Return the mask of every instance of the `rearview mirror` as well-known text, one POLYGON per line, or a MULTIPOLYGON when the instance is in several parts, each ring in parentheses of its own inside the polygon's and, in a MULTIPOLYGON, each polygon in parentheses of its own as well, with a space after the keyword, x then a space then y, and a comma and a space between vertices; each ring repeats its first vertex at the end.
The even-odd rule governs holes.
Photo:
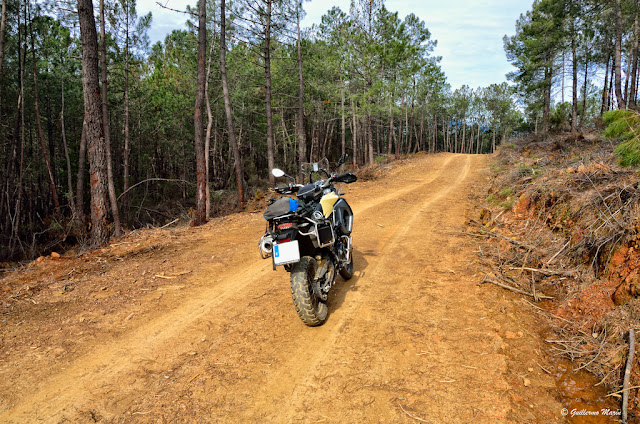
POLYGON ((338 164, 337 166, 339 167, 345 163, 348 159, 348 154, 344 153, 339 159, 338 164))
POLYGON ((271 173, 272 173, 273 176, 277 178, 282 177, 285 175, 284 171, 281 171, 283 170, 277 168, 273 168, 271 173))

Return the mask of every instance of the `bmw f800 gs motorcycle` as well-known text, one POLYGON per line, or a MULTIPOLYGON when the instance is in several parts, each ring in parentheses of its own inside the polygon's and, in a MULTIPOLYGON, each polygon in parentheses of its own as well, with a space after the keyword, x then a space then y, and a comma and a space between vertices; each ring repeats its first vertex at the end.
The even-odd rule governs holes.
MULTIPOLYGON (((290 273, 291 289, 294 305, 301 320, 308 326, 317 326, 323 324, 327 317, 327 301, 329 291, 334 284, 338 273, 347 281, 353 274, 352 239, 353 213, 349 205, 333 184, 340 183, 354 183, 358 178, 350 172, 340 174, 330 173, 328 160, 324 159, 321 163, 308 164, 309 183, 305 185, 295 183, 295 178, 289 176, 279 169, 273 169, 273 176, 290 178, 294 182, 275 189, 277 193, 296 197, 282 197, 278 199, 272 199, 264 214, 268 228, 258 244, 262 259, 272 258, 274 270, 281 265, 290 273), (319 179, 312 181, 314 176, 319 179)), ((338 163, 337 169, 347 160, 345 154, 338 163)))

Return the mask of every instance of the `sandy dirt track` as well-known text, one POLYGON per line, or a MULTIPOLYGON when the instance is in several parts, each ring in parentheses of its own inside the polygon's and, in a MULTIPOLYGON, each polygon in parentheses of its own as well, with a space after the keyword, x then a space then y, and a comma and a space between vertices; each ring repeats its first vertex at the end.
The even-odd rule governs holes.
POLYGON ((563 422, 560 405, 553 397, 554 381, 541 370, 542 358, 535 320, 516 295, 476 284, 482 277, 476 267, 473 241, 463 235, 466 215, 472 214, 469 197, 474 191, 486 196, 489 157, 439 154, 420 155, 395 167, 382 179, 342 187, 355 212, 354 239, 355 276, 349 281, 339 280, 329 299, 329 317, 325 325, 311 329, 301 324, 291 301, 288 275, 283 269, 273 272, 270 260, 260 260, 256 245, 265 228, 261 213, 245 213, 217 219, 201 228, 153 230, 133 235, 92 256, 44 261, 0 282, 3 289, 0 359, 0 423, 51 422, 179 422, 440 423, 563 422))

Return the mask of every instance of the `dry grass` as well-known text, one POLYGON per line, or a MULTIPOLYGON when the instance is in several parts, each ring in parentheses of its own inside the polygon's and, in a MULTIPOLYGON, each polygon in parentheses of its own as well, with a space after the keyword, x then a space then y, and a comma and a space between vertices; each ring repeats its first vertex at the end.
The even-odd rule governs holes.
MULTIPOLYGON (((480 219, 473 222, 470 235, 480 240, 478 251, 489 278, 529 293, 538 301, 541 293, 555 298, 542 304, 555 335, 549 339, 555 353, 569 358, 575 362, 577 368, 586 369, 599 377, 602 383, 617 391, 622 385, 622 370, 628 347, 626 336, 631 327, 640 327, 640 238, 640 195, 638 174, 633 170, 619 168, 616 162, 611 143, 593 136, 578 135, 574 136, 560 136, 544 141, 531 137, 501 148, 493 165, 494 181, 480 219)), ((640 383, 640 370, 636 362, 632 385, 640 383)), ((633 390, 631 406, 637 404, 638 391, 633 390)))

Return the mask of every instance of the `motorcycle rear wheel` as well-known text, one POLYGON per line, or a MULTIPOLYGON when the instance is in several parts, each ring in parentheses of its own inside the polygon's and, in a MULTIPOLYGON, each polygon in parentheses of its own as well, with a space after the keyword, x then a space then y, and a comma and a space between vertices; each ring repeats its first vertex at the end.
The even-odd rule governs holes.
POLYGON ((308 326, 318 326, 323 324, 327 318, 328 308, 326 303, 322 302, 320 298, 316 295, 313 289, 313 285, 318 265, 315 259, 308 256, 303 256, 299 262, 294 265, 291 274, 291 289, 294 305, 301 320, 308 326))

